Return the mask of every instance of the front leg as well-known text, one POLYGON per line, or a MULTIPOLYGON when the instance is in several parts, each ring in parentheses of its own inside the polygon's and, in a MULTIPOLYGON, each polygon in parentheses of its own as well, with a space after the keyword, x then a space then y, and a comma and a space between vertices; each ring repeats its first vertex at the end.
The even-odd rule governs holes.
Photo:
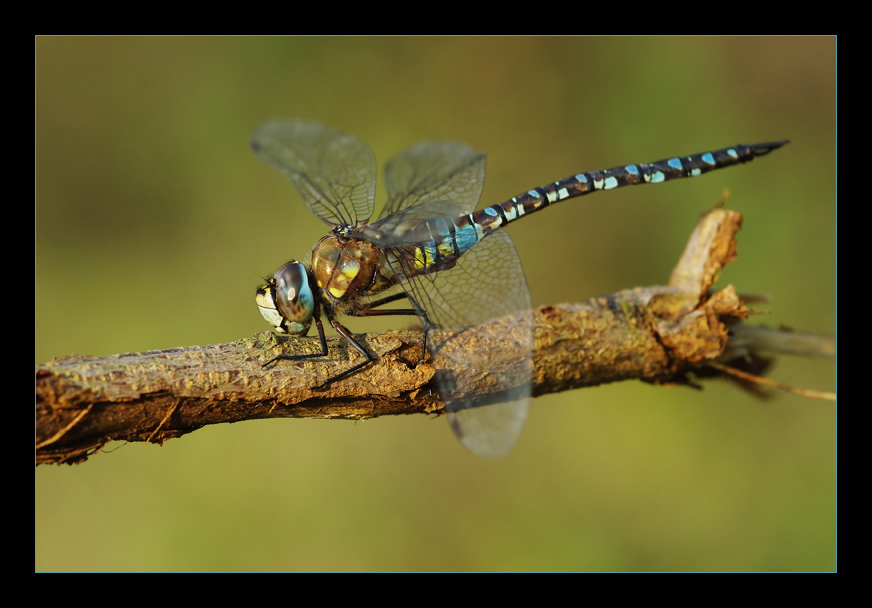
POLYGON ((321 357, 326 357, 328 353, 326 338, 320 316, 315 319, 320 341, 321 349, 321 353, 315 353, 299 355, 279 355, 270 360, 262 365, 262 369, 276 361, 281 360, 298 360, 321 357))

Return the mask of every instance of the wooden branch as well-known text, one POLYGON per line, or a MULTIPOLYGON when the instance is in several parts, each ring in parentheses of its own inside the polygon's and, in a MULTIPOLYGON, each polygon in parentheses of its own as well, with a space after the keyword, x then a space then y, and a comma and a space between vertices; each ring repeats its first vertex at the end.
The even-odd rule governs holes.
MULTIPOLYGON (((101 358, 76 355, 58 358, 36 368, 36 464, 81 462, 111 440, 162 442, 211 424, 263 418, 290 417, 359 419, 398 414, 441 413, 442 407, 430 359, 419 365, 421 332, 391 332, 366 336, 365 343, 379 360, 361 372, 320 390, 312 388, 363 358, 338 338, 329 341, 329 357, 302 362, 279 361, 265 369, 261 366, 278 352, 293 354, 321 351, 316 338, 292 339, 281 343, 273 333, 265 332, 233 343, 124 354, 101 358)), ((668 285, 633 289, 581 303, 544 307, 536 310, 533 394, 538 395, 628 379, 659 383, 687 382, 687 373, 721 356, 728 342, 729 328, 751 314, 730 285, 712 295, 708 292, 720 269, 735 258, 735 234, 742 222, 739 213, 718 208, 701 218, 668 285)), ((512 363, 505 352, 494 352, 480 339, 471 347, 497 365, 512 363)), ((507 332, 513 318, 494 320, 495 332, 507 332)), ((754 349, 745 345, 742 351, 746 355, 754 349)))

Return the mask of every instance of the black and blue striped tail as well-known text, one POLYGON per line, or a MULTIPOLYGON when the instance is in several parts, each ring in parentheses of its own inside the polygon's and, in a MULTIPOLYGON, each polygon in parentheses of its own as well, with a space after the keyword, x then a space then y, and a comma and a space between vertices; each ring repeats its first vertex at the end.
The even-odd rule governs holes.
POLYGON ((739 145, 714 151, 682 157, 675 157, 651 163, 616 167, 611 169, 577 174, 541 187, 535 188, 502 203, 485 208, 455 219, 444 218, 427 223, 430 238, 412 249, 409 276, 449 268, 457 258, 474 247, 482 238, 514 221, 557 202, 598 191, 645 183, 657 183, 687 177, 694 177, 713 170, 748 162, 759 156, 763 156, 786 144, 788 140, 752 145, 739 145))
POLYGON ((626 186, 649 183, 658 183, 680 178, 693 177, 718 169, 748 162, 759 156, 763 156, 787 144, 788 140, 750 145, 739 144, 728 148, 681 157, 675 157, 645 164, 619 166, 611 169, 577 174, 541 187, 535 188, 500 204, 475 212, 470 219, 483 228, 485 233, 546 207, 553 203, 602 190, 609 190, 626 186))

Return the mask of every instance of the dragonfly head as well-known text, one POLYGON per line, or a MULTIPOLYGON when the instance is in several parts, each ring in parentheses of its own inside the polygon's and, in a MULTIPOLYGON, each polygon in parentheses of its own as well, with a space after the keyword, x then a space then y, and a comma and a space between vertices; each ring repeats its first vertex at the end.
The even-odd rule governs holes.
POLYGON ((275 329, 276 333, 303 336, 307 334, 313 319, 315 300, 310 287, 306 270, 302 263, 292 260, 284 265, 262 286, 256 291, 256 302, 262 315, 275 329))

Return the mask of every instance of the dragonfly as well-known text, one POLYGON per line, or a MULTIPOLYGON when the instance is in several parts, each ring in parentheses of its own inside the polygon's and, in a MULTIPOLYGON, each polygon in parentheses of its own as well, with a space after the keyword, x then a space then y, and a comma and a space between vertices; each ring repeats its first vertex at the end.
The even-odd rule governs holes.
POLYGON ((689 177, 753 160, 783 146, 787 141, 735 146, 709 152, 573 175, 476 211, 485 175, 485 155, 465 144, 453 142, 420 142, 388 161, 384 173, 388 201, 381 213, 373 220, 377 162, 371 149, 362 140, 315 121, 269 121, 254 132, 250 145, 259 156, 291 181, 311 212, 331 227, 302 261, 288 260, 256 291, 256 302, 262 315, 279 335, 306 336, 314 321, 320 338, 321 352, 298 355, 278 355, 263 365, 329 356, 322 318, 365 359, 323 382, 320 388, 354 375, 377 359, 336 317, 417 316, 423 328, 421 362, 429 351, 449 422, 456 436, 472 452, 485 457, 504 456, 516 443, 526 420, 531 389, 534 322, 530 295, 519 257, 504 226, 557 202, 602 190, 689 177), (499 362, 468 347, 486 340, 489 353, 506 353, 499 362), (497 331, 487 321, 510 316, 512 320, 497 331), (381 308, 399 302, 411 308, 381 308))

